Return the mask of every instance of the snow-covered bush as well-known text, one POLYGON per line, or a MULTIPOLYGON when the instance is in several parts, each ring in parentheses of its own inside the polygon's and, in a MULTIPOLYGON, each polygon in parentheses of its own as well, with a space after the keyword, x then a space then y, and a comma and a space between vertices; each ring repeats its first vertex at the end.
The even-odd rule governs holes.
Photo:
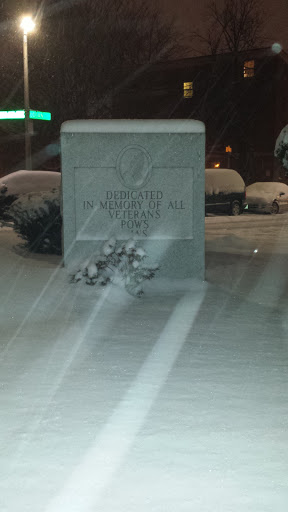
POLYGON ((0 217, 6 220, 10 220, 9 215, 9 208, 13 202, 25 194, 45 192, 49 192, 52 190, 60 190, 61 182, 61 174, 57 172, 35 170, 31 171, 25 170, 20 170, 8 174, 0 179, 0 217))
POLYGON ((137 246, 135 241, 131 239, 117 247, 116 238, 112 238, 104 243, 100 254, 97 254, 88 261, 84 262, 72 277, 71 281, 75 283, 84 280, 87 285, 105 285, 109 283, 117 284, 124 287, 131 295, 140 296, 143 294, 142 284, 146 280, 150 280, 155 276, 158 266, 151 267, 143 266, 143 261, 146 256, 144 249, 137 246))
POLYGON ((286 170, 285 174, 288 175, 288 125, 286 125, 282 130, 279 135, 276 141, 274 154, 277 159, 280 160, 281 163, 286 170))
POLYGON ((61 254, 61 235, 62 219, 60 211, 60 191, 55 189, 51 191, 25 194, 20 198, 14 202, 9 211, 10 216, 14 222, 14 229, 25 242, 24 246, 28 248, 31 252, 47 253, 54 254, 61 254))
POLYGON ((7 220, 9 220, 9 209, 11 205, 17 198, 17 196, 11 195, 6 195, 7 189, 4 185, 0 186, 0 218, 7 220))

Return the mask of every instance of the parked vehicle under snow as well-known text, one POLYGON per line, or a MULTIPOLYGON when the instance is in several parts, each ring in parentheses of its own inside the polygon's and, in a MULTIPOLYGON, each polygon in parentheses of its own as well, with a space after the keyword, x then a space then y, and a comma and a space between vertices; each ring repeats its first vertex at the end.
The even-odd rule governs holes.
POLYGON ((10 206, 13 202, 24 194, 31 193, 35 193, 49 191, 54 190, 52 189, 60 190, 61 178, 61 174, 57 172, 34 170, 36 171, 20 170, 0 178, 0 216, 4 216, 10 206))
POLYGON ((246 206, 245 197, 246 191, 245 184, 239 173, 231 169, 223 169, 214 168, 205 170, 205 213, 228 213, 233 216, 241 214, 246 206))
POLYGON ((274 182, 257 182, 247 187, 247 195, 246 193, 248 207, 248 211, 276 214, 281 213, 288 210, 288 187, 286 184, 274 182))

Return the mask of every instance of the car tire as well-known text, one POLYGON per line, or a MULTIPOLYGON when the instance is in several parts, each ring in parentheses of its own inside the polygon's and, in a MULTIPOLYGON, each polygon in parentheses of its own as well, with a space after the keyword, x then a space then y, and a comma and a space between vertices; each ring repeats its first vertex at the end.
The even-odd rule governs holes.
POLYGON ((241 214, 241 206, 239 201, 234 201, 231 203, 230 214, 232 216, 237 216, 241 214))
POLYGON ((271 206, 270 213, 276 215, 274 214, 278 214, 279 212, 279 206, 277 202, 275 201, 274 201, 271 206))

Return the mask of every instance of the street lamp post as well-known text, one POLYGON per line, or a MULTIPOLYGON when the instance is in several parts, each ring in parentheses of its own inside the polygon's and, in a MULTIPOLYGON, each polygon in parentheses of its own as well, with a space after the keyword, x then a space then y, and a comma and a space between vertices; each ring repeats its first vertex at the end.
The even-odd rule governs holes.
POLYGON ((26 170, 32 170, 31 147, 30 121, 29 90, 29 79, 28 56, 28 32, 32 31, 36 25, 30 16, 25 16, 22 20, 21 25, 22 30, 23 28, 23 54, 24 76, 24 99, 25 121, 25 154, 26 170))

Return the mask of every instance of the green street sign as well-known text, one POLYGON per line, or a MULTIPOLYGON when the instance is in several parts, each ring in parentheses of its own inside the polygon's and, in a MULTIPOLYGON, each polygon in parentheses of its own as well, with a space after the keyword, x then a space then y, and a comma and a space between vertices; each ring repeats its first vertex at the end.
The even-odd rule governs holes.
POLYGON ((29 114, 30 119, 34 119, 46 121, 50 121, 51 119, 51 113, 48 112, 44 112, 40 111, 30 110, 30 116, 29 114))
MULTIPOLYGON (((6 120, 25 119, 25 110, 14 110, 10 111, 0 111, 0 120, 6 120)), ((50 121, 51 119, 51 113, 49 112, 45 112, 33 110, 29 110, 29 118, 32 119, 37 120, 50 121)))

